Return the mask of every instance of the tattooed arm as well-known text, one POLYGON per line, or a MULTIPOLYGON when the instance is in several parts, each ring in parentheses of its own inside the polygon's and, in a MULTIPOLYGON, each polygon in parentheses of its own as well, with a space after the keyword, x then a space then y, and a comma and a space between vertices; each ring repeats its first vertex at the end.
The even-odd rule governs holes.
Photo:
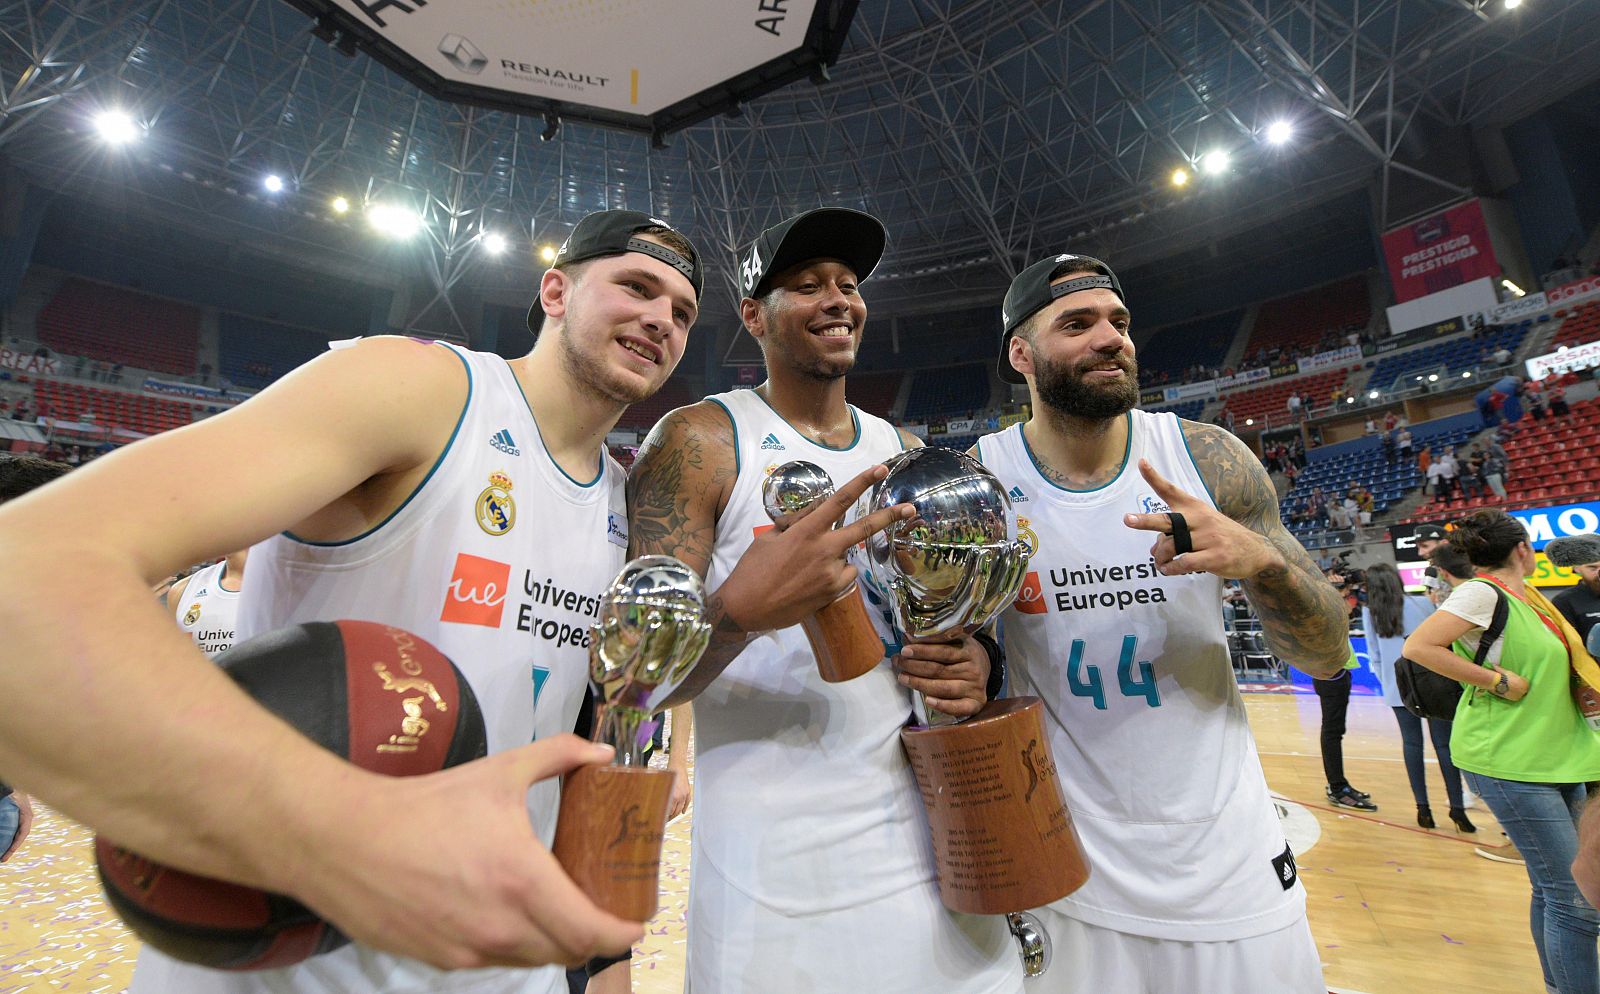
POLYGON ((1283 527, 1278 514, 1276 493, 1262 465, 1236 437, 1220 428, 1184 421, 1181 426, 1194 461, 1215 502, 1216 508, 1167 481, 1146 460, 1140 460, 1140 472, 1170 509, 1183 515, 1188 527, 1192 550, 1178 554, 1169 513, 1131 514, 1124 517, 1129 527, 1161 533, 1150 551, 1164 575, 1205 572, 1243 581, 1244 591, 1259 616, 1270 648, 1277 657, 1317 677, 1335 677, 1349 657, 1348 615, 1342 598, 1283 527))
MULTIPOLYGON (((704 579, 712 562, 717 522, 732 490, 737 473, 734 429, 725 411, 707 400, 669 413, 652 430, 638 452, 627 481, 630 559, 644 555, 669 555, 680 559, 704 579)), ((670 707, 690 700, 713 681, 754 637, 728 616, 720 588, 707 596, 707 616, 714 629, 710 645, 695 668, 667 703, 670 707)))
POLYGON ((1215 426, 1183 421, 1182 429, 1196 465, 1221 512, 1261 538, 1276 555, 1263 557, 1264 567, 1241 578, 1248 599, 1261 620, 1264 633, 1274 655, 1316 677, 1335 677, 1343 668, 1350 651, 1347 607, 1342 597, 1280 520, 1277 493, 1259 459, 1233 434, 1215 426))
MULTIPOLYGON (((835 489, 835 493, 793 524, 758 535, 725 580, 707 599, 707 614, 714 631, 706 654, 666 704, 676 705, 696 697, 743 650, 754 633, 793 625, 838 597, 856 578, 856 570, 845 561, 846 550, 914 511, 909 504, 883 509, 845 526, 834 527, 866 489, 887 472, 881 465, 872 467, 835 489)), ((708 401, 671 412, 655 427, 640 450, 628 482, 631 556, 660 554, 676 556, 704 578, 712 561, 718 522, 738 473, 733 427, 723 409, 708 401)))

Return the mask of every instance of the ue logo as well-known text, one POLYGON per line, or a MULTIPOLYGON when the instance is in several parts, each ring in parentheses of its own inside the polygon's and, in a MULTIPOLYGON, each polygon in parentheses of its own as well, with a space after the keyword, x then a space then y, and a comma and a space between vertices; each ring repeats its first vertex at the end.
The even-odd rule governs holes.
POLYGON ((1032 614, 1045 614, 1048 610, 1038 573, 1030 570, 1027 574, 1012 606, 1021 613, 1032 614))
POLYGON ((510 568, 507 564, 459 552, 451 580, 446 590, 440 621, 498 628, 501 622, 504 601, 508 590, 510 568))

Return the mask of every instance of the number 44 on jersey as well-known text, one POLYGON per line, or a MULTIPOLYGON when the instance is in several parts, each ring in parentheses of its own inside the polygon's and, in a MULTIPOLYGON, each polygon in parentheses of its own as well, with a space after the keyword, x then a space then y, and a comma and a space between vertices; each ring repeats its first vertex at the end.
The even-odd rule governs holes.
MULTIPOLYGON (((1149 707, 1161 707, 1161 701, 1151 662, 1147 660, 1134 661, 1137 654, 1137 636, 1129 634, 1123 637, 1116 669, 1118 687, 1125 698, 1143 698, 1149 707)), ((1099 667, 1092 663, 1084 663, 1084 656, 1087 646, 1084 640, 1074 639, 1071 645, 1067 670, 1069 686, 1073 695, 1092 698, 1096 710, 1107 710, 1107 705, 1104 685, 1099 667)))

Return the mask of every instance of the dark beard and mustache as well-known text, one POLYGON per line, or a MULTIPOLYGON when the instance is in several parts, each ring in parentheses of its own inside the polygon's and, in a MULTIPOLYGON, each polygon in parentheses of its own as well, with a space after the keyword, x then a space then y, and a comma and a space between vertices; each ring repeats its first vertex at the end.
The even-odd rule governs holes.
POLYGON ((1091 420, 1103 420, 1121 416, 1139 403, 1139 391, 1136 359, 1120 354, 1114 356, 1094 355, 1075 364, 1049 362, 1035 352, 1034 359, 1036 388, 1041 403, 1061 414, 1091 420), (1113 362, 1123 370, 1124 376, 1116 382, 1103 385, 1091 385, 1083 379, 1090 369, 1113 362))

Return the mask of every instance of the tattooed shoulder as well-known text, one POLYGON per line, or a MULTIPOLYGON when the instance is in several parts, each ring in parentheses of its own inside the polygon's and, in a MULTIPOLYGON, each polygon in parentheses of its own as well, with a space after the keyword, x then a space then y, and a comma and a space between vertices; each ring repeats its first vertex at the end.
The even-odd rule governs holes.
POLYGON ((1207 486, 1218 509, 1233 519, 1258 530, 1277 519, 1277 492, 1264 467, 1252 451, 1236 436, 1220 427, 1181 419, 1180 425, 1196 467, 1207 486))
POLYGON ((669 413, 654 427, 640 449, 627 481, 631 555, 664 554, 677 556, 703 572, 709 566, 716 519, 738 470, 733 427, 724 409, 705 401, 669 413))

